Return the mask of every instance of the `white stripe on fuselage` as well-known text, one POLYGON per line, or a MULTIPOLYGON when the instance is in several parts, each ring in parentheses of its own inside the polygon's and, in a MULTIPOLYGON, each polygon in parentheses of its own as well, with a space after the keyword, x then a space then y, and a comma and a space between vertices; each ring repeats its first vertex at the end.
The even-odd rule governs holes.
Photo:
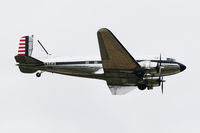
MULTIPOLYGON (((77 64, 76 62, 86 61, 85 62, 85 64, 98 64, 98 61, 101 61, 101 58, 99 57, 95 57, 91 56, 87 57, 54 57, 50 56, 46 58, 37 58, 40 60, 44 62, 48 62, 46 63, 53 62, 75 62, 73 63, 77 64), (88 63, 90 62, 95 62, 93 63, 88 63)), ((140 57, 134 59, 141 62, 137 62, 142 66, 148 65, 149 62, 153 68, 154 67, 157 65, 157 62, 151 62, 151 60, 158 61, 159 61, 159 57, 155 57, 151 58, 149 57, 145 58, 145 57, 140 58, 142 57, 138 58, 140 57)), ((167 59, 168 58, 162 57, 162 61, 166 61, 167 59)), ((164 65, 164 64, 166 65, 170 63, 161 63, 164 65)))
MULTIPOLYGON (((52 56, 44 57, 46 58, 42 58, 36 57, 39 59, 44 62, 68 62, 75 61, 73 62, 80 61, 101 61, 101 57, 97 56, 93 56, 79 57, 71 56, 73 57, 55 57, 51 55, 52 56)), ((159 57, 151 56, 134 56, 134 59, 137 60, 143 60, 147 61, 152 60, 158 60, 159 62, 159 57)), ((167 60, 167 58, 166 57, 162 57, 162 60, 167 60)))

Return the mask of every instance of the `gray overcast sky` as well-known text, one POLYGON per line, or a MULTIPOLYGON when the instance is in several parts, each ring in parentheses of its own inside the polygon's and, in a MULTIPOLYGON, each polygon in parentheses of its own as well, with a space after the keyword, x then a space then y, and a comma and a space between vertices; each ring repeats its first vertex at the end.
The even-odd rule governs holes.
POLYGON ((198 85, 199 79, 199 55, 200 33, 200 2, 197 0, 139 0, 141 1, 127 0, 120 1, 114 0, 37 0, 0 0, 0 36, 2 49, 0 53, 1 64, 0 111, 0 133, 45 133, 43 132, 53 133, 57 132, 62 133, 131 133, 135 132, 140 133, 189 133, 200 133, 200 90, 198 85), (132 55, 159 55, 159 53, 175 58, 187 66, 187 69, 182 73, 170 77, 166 77, 167 82, 164 85, 164 95, 161 95, 160 87, 150 91, 147 90, 143 91, 135 90, 124 96, 112 96, 104 81, 80 78, 47 73, 44 73, 41 78, 36 78, 34 74, 22 74, 15 65, 14 57, 17 52, 18 43, 21 36, 33 34, 42 41, 49 52, 59 56, 87 56, 89 55, 100 56, 96 34, 97 30, 103 27, 107 27, 113 32, 132 55))

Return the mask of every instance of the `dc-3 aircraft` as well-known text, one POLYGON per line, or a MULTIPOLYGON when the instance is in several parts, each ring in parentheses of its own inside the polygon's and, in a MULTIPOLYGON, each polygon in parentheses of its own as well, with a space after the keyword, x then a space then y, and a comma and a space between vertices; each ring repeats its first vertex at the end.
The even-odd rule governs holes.
MULTIPOLYGON (((161 86, 162 94, 163 92, 163 83, 166 80, 163 80, 163 76, 173 75, 181 72, 186 69, 186 66, 178 62, 171 58, 161 59, 161 55, 155 59, 134 59, 130 54, 113 34, 112 32, 105 28, 101 28, 97 33, 100 51, 101 56, 101 60, 95 60, 63 61, 59 61, 55 59, 54 61, 42 61, 38 59, 31 57, 33 49, 33 38, 30 36, 25 36, 20 38, 19 48, 18 53, 15 57, 16 62, 18 62, 17 66, 19 66, 20 71, 24 73, 33 73, 37 72, 35 76, 40 77, 43 71, 67 75, 74 76, 89 78, 105 80, 110 90, 113 95, 118 95, 125 94, 137 87, 141 90, 149 89, 153 89, 153 87, 161 86)), ((41 45, 47 53, 45 49, 41 44, 41 45)))

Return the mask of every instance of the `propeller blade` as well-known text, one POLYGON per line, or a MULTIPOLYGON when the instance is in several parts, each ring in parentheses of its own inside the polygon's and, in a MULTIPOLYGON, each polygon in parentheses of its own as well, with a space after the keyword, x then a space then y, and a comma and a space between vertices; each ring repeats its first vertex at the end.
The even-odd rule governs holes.
POLYGON ((163 79, 162 73, 162 69, 163 67, 161 65, 162 57, 160 53, 159 63, 158 61, 156 68, 158 73, 159 73, 159 77, 158 82, 159 80, 159 85, 161 85, 161 91, 163 95, 164 85, 163 87, 163 82, 165 82, 163 79))
POLYGON ((162 82, 161 87, 162 95, 163 93, 163 81, 164 83, 163 79, 163 75, 161 81, 162 82))
POLYGON ((160 63, 159 61, 160 64, 159 65, 161 66, 161 52, 160 55, 160 63))
POLYGON ((161 73, 162 74, 161 70, 162 72, 161 61, 161 54, 160 54, 159 67, 158 65, 159 71, 159 79, 161 82, 161 75, 162 77, 161 73))
POLYGON ((156 70, 157 68, 157 73, 161 74, 160 73, 160 68, 161 70, 160 66, 161 68, 161 62, 162 58, 160 53, 159 61, 157 63, 156 70))
POLYGON ((160 72, 162 71, 160 66, 159 68, 159 78, 160 78, 162 73, 160 72))

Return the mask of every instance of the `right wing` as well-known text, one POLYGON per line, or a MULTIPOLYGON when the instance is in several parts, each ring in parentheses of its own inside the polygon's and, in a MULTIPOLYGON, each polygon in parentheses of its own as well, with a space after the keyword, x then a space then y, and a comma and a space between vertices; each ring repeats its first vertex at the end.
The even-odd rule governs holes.
POLYGON ((136 86, 112 86, 108 85, 109 88, 113 96, 114 95, 123 95, 128 93, 133 90, 137 88, 136 86))
POLYGON ((140 68, 140 66, 135 60, 122 45, 112 33, 112 32, 105 28, 101 28, 97 33, 99 44, 102 61, 104 71, 115 70, 131 70, 133 71, 135 69, 140 68))

